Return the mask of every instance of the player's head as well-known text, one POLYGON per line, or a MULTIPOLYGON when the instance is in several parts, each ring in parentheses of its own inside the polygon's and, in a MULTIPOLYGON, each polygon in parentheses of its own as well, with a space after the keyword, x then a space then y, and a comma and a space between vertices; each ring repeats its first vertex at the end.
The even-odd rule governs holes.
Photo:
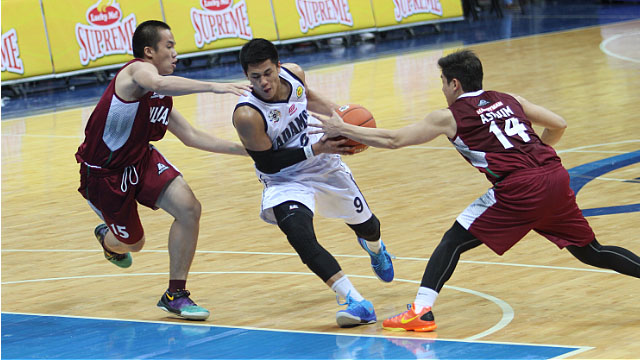
POLYGON ((152 63, 158 68, 158 72, 164 75, 172 73, 177 62, 174 37, 169 26, 163 22, 155 20, 149 20, 140 24, 136 29, 133 36, 132 43, 134 57, 146 60, 152 63))
POLYGON ((248 68, 249 66, 261 63, 269 59, 273 64, 278 65, 279 63, 279 57, 277 49, 274 44, 267 40, 262 38, 255 38, 244 44, 240 52, 239 58, 244 72, 247 74, 248 68))
POLYGON ((244 45, 240 52, 239 58, 245 74, 253 86, 253 91, 260 97, 266 100, 272 100, 277 94, 280 83, 279 75, 280 67, 278 52, 274 44, 265 39, 257 38, 251 40, 244 45))
POLYGON ((457 97, 463 93, 476 91, 482 89, 483 71, 481 62, 477 56, 470 50, 460 50, 439 59, 438 64, 442 72, 441 76, 443 84, 443 92, 449 104, 453 103, 457 97))

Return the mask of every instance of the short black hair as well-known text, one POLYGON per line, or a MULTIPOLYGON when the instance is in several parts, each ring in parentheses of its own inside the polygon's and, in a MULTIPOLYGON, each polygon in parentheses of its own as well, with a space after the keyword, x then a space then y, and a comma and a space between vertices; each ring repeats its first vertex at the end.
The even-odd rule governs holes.
POLYGON ((247 73, 248 66, 251 64, 258 64, 263 62, 266 60, 271 60, 276 66, 279 62, 278 50, 272 42, 262 38, 255 38, 244 44, 240 51, 239 58, 241 64, 244 72, 247 73))
POLYGON ((164 22, 156 20, 148 20, 137 26, 132 39, 133 54, 135 58, 144 58, 144 47, 150 46, 157 51, 157 46, 160 39, 159 31, 164 29, 171 30, 171 28, 164 22))
POLYGON ((482 89, 483 73, 482 63, 478 57, 470 50, 460 50, 439 59, 438 64, 442 71, 443 75, 449 84, 455 77, 459 81, 464 92, 470 92, 480 90, 482 89))

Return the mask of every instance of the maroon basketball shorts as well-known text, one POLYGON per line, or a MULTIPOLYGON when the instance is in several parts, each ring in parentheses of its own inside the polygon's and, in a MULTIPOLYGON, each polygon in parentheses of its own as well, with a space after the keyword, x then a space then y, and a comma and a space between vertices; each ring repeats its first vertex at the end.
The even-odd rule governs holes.
POLYGON ((181 174, 162 154, 151 146, 141 161, 124 169, 103 169, 92 165, 80 164, 81 184, 78 190, 87 200, 96 213, 104 220, 118 240, 124 243, 133 244, 139 241, 144 234, 137 209, 137 203, 156 210, 156 203, 163 190, 168 183, 181 174))
POLYGON ((571 245, 585 246, 596 237, 577 205, 574 193, 569 185, 569 174, 559 162, 536 168, 519 170, 509 175, 466 208, 458 217, 457 221, 500 256, 526 235, 529 231, 534 230, 561 248, 571 245))

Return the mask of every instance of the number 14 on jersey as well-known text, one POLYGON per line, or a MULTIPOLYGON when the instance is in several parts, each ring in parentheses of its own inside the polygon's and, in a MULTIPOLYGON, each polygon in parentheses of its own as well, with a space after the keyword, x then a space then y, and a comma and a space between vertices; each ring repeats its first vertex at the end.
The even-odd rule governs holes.
POLYGON ((527 129, 525 125, 519 122, 517 118, 513 117, 506 120, 504 124, 505 124, 504 133, 500 128, 495 121, 491 121, 490 124, 489 131, 494 134, 506 150, 514 146, 513 145, 506 136, 511 137, 517 135, 525 142, 529 142, 530 138, 526 131, 527 129))

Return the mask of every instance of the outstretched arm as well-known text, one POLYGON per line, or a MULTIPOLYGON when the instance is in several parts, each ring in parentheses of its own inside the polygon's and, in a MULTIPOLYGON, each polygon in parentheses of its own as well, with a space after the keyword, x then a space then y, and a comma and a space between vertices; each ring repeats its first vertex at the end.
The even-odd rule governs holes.
POLYGON ((196 148, 202 150, 218 153, 237 155, 247 155, 247 153, 241 144, 219 138, 193 127, 180 113, 173 109, 170 114, 169 119, 168 130, 187 146, 196 148))
POLYGON ((447 109, 441 109, 428 114, 423 120, 395 130, 376 128, 361 127, 345 123, 335 111, 330 117, 319 114, 314 114, 322 124, 320 125, 309 124, 320 129, 312 133, 324 133, 324 138, 329 138, 341 135, 361 143, 374 147, 394 149, 407 146, 420 144, 428 142, 440 135, 444 134, 451 138, 456 134, 456 125, 452 113, 447 109))
POLYGON ((175 96, 184 95, 194 93, 210 92, 217 93, 231 93, 237 95, 242 95, 247 91, 251 91, 251 87, 249 84, 233 83, 221 83, 202 81, 176 76, 163 76, 159 74, 155 66, 146 62, 136 62, 127 67, 123 76, 118 78, 118 93, 136 93, 134 87, 142 88, 146 91, 152 91, 162 95, 175 96))
POLYGON ((566 122, 564 118, 548 109, 530 102, 520 96, 513 95, 522 106, 527 118, 534 124, 544 127, 543 133, 540 137, 543 143, 551 146, 556 144, 562 136, 567 126, 566 122))

